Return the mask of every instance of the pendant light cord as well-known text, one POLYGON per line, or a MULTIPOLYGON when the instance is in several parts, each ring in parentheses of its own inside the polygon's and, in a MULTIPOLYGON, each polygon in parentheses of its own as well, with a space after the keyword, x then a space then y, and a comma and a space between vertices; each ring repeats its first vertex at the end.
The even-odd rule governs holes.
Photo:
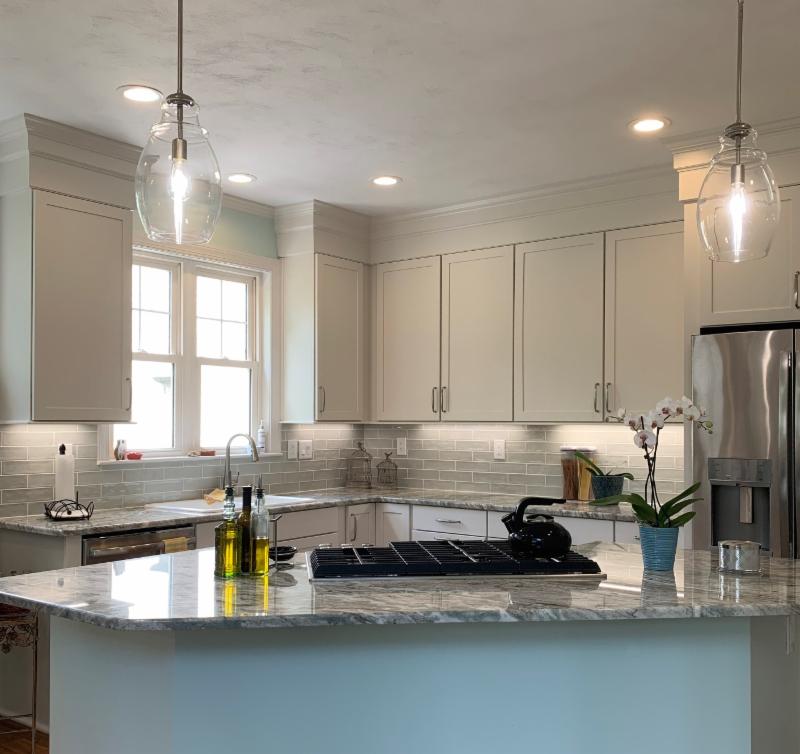
MULTIPOLYGON (((183 0, 178 0, 178 27, 177 29, 178 43, 177 78, 177 92, 183 95, 183 0)), ((740 22, 740 41, 739 66, 741 71, 741 19, 740 22)), ((741 4, 742 0, 740 0, 740 20, 741 18, 741 4)))
MULTIPOLYGON (((741 102, 742 80, 743 50, 743 27, 744 5, 744 0, 738 0, 738 43, 737 66, 737 80, 736 103, 736 122, 741 124, 741 102)), ((179 0, 179 5, 183 1, 179 0)))

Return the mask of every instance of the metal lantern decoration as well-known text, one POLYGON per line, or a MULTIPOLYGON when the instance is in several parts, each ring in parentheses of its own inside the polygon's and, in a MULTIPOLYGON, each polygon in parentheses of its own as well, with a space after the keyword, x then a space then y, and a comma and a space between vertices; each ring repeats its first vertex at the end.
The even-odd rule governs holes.
POLYGON ((397 488, 398 480, 398 468, 397 464, 390 460, 391 452, 385 452, 385 460, 377 464, 377 483, 378 487, 387 488, 397 488))
POLYGON ((372 457, 364 448, 363 443, 357 442, 357 448, 347 460, 346 486, 369 488, 372 486, 372 457))

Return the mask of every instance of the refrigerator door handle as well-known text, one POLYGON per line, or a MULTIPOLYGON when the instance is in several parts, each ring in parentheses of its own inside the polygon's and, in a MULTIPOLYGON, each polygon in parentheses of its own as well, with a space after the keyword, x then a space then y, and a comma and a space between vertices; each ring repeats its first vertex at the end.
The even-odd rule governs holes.
MULTIPOLYGON (((789 436, 790 427, 795 426, 791 414, 794 402, 792 394, 792 373, 794 361, 793 353, 788 351, 780 351, 780 360, 778 403, 778 457, 787 459, 787 463, 780 464, 779 468, 780 510, 785 511, 779 518, 784 521, 771 522, 771 537, 778 536, 780 548, 777 552, 788 552, 788 557, 794 557, 795 530, 794 509, 795 490, 793 485, 794 473, 797 463, 795 456, 794 438, 789 436)), ((773 551, 777 550, 773 544, 773 551)))

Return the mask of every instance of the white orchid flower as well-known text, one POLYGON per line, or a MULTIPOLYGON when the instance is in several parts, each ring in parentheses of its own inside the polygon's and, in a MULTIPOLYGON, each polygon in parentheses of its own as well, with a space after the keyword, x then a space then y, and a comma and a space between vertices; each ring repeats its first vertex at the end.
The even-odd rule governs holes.
POLYGON ((656 412, 659 413, 665 417, 677 416, 677 411, 678 403, 670 397, 665 397, 656 405, 656 412))
POLYGON ((650 429, 645 429, 643 430, 639 430, 634 437, 634 442, 637 447, 642 448, 651 448, 655 447, 656 441, 656 436, 650 429))
POLYGON ((685 418, 690 421, 695 421, 701 418, 702 414, 700 409, 693 405, 691 405, 684 409, 683 414, 685 418))
POLYGON ((663 428, 667 417, 663 414, 656 411, 647 414, 644 418, 644 427, 653 430, 663 428))
POLYGON ((629 427, 632 431, 637 432, 642 428, 642 419, 641 415, 637 414, 626 414, 623 420, 629 427))

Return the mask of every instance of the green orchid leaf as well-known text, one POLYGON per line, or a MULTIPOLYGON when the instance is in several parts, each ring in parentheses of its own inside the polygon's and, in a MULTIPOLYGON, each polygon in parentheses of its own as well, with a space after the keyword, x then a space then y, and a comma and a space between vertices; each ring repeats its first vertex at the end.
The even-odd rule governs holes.
POLYGON ((651 525, 658 525, 658 516, 655 510, 645 502, 631 501, 631 503, 634 513, 639 520, 651 525))
POLYGON ((700 482, 697 482, 676 495, 672 498, 667 501, 664 505, 668 505, 675 502, 679 501, 685 498, 690 496, 700 488, 700 482))
POLYGON ((704 498, 691 498, 673 503, 665 503, 661 508, 661 512, 666 512, 667 516, 672 516, 688 506, 697 502, 701 502, 704 498))
POLYGON ((587 456, 579 451, 575 452, 576 457, 584 463, 587 467, 589 471, 592 475, 601 476, 605 476, 605 474, 595 462, 587 456))
POLYGON ((685 525, 687 523, 695 517, 696 513, 695 511, 691 511, 675 518, 670 520, 669 525, 670 527, 675 528, 685 525))

